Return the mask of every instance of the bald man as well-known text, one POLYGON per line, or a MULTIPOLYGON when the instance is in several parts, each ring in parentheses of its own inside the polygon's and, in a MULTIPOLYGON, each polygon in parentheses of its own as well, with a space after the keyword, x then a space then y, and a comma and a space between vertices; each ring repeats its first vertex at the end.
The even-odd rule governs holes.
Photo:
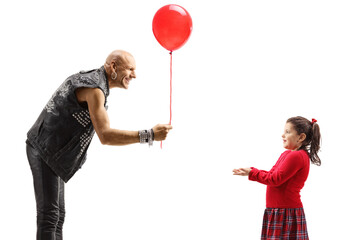
POLYGON ((35 123, 27 134, 26 150, 33 177, 37 209, 37 240, 62 240, 62 228, 65 216, 64 193, 64 185, 79 170, 86 160, 86 153, 95 131, 102 144, 119 146, 136 143, 145 143, 152 145, 153 141, 163 141, 172 127, 166 124, 159 124, 149 130, 133 131, 120 130, 111 128, 107 110, 107 100, 110 88, 121 88, 128 89, 131 81, 136 78, 135 71, 136 67, 134 58, 130 53, 120 50, 115 50, 107 58, 105 64, 101 68, 89 71, 82 71, 67 78, 54 94, 48 102, 35 123))

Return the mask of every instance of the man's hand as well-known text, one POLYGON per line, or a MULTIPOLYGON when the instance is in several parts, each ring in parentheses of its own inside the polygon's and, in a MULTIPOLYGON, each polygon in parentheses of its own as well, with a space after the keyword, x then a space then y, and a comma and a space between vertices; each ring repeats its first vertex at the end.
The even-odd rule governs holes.
POLYGON ((248 176, 250 172, 252 169, 250 168, 241 168, 237 169, 234 169, 233 171, 233 175, 248 176))
POLYGON ((159 124, 154 127, 153 126, 154 136, 154 140, 157 141, 161 141, 166 139, 168 133, 172 128, 172 126, 168 124, 159 124))

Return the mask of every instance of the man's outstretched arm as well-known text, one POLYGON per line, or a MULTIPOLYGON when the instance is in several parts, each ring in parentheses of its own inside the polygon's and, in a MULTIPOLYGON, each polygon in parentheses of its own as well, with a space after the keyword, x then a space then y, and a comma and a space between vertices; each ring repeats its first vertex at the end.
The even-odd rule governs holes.
MULTIPOLYGON (((139 134, 138 131, 131 131, 114 129, 110 127, 110 121, 106 110, 104 106, 105 101, 105 97, 103 93, 100 89, 96 88, 81 88, 76 90, 76 95, 79 102, 87 102, 91 120, 95 130, 102 144, 107 145, 124 145, 136 143, 140 142, 139 134)), ((170 129, 172 129, 172 126, 165 124, 158 124, 153 128, 154 134, 154 139, 158 141, 166 140, 165 139, 170 129)))

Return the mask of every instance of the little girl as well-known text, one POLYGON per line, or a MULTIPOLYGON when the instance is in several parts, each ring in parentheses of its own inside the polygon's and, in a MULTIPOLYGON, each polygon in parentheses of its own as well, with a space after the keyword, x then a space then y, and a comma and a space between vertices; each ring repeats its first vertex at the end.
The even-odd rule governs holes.
POLYGON ((241 168, 233 170, 234 175, 248 176, 249 180, 255 181, 267 185, 266 200, 266 208, 264 214, 261 239, 274 239, 278 240, 289 239, 300 239, 302 240, 309 239, 307 231, 306 221, 302 203, 300 199, 300 191, 303 187, 309 173, 310 161, 314 164, 321 166, 321 161, 317 154, 320 148, 320 130, 316 120, 312 118, 312 122, 302 117, 294 117, 287 120, 282 138, 283 138, 283 145, 286 150, 281 155, 276 163, 270 171, 265 171, 254 168, 241 168))

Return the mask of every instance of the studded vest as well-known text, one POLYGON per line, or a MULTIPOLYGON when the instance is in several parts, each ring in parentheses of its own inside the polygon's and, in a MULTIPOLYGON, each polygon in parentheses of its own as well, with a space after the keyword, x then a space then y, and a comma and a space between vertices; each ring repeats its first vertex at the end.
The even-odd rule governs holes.
POLYGON ((27 135, 27 143, 37 149, 42 158, 57 175, 66 182, 79 170, 86 160, 86 152, 94 134, 94 129, 90 117, 87 104, 80 104, 77 100, 75 92, 76 88, 98 88, 102 90, 105 96, 105 107, 107 108, 106 104, 109 93, 109 87, 103 65, 101 68, 89 71, 82 71, 67 78, 53 95, 30 130, 27 135))

